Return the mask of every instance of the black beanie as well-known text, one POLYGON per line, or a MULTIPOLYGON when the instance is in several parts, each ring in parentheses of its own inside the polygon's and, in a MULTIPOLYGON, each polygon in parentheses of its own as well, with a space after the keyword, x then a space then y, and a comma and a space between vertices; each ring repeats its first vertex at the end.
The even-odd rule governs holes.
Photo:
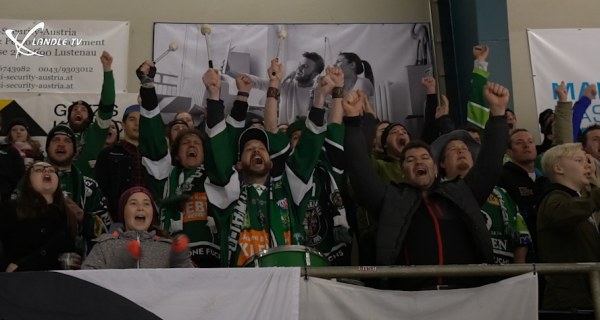
POLYGON ((94 113, 91 107, 91 105, 84 101, 81 100, 79 101, 72 102, 74 103, 68 107, 67 122, 70 119, 72 110, 76 105, 80 104, 86 107, 86 108, 88 112, 88 121, 90 124, 93 123, 94 119, 94 113))
POLYGON ((398 126, 400 126, 405 129, 409 138, 411 138, 410 135, 410 134, 406 128, 406 127, 401 124, 397 123, 390 123, 388 127, 384 130, 381 136, 381 145, 385 150, 386 141, 390 131, 391 131, 393 127, 398 126))
POLYGON ((29 129, 28 124, 24 119, 20 118, 14 118, 9 124, 6 131, 7 134, 5 135, 10 135, 10 132, 14 126, 19 125, 23 126, 28 131, 29 129))
POLYGON ((60 124, 51 129, 47 136, 46 143, 46 151, 48 150, 51 140, 57 135, 64 135, 68 137, 72 140, 73 145, 74 155, 77 151, 77 143, 76 139, 75 134, 71 128, 64 124, 60 124))

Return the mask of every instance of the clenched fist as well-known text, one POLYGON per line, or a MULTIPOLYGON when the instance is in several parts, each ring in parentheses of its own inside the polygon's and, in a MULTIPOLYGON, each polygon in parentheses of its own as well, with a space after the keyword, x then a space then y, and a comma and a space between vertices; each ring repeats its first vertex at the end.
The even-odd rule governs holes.
POLYGON ((214 100, 219 100, 219 96, 221 84, 221 79, 219 75, 218 70, 214 69, 208 69, 203 76, 202 79, 206 88, 209 93, 209 99, 214 100))
POLYGON ((341 68, 331 67, 327 66, 326 71, 326 75, 330 77, 333 81, 335 85, 335 87, 343 87, 344 85, 344 74, 341 68))
POLYGON ((280 83, 283 75, 283 71, 282 64, 278 63, 278 59, 273 59, 272 61, 271 59, 271 64, 267 71, 268 75, 270 81, 274 81, 278 84, 280 83))
POLYGON ((337 86, 334 80, 328 75, 321 77, 318 80, 316 90, 316 94, 319 96, 324 98, 326 96, 332 92, 333 88, 337 86))
POLYGON ((249 93, 252 87, 252 80, 248 75, 244 74, 240 74, 236 79, 236 84, 238 91, 243 92, 249 93))
POLYGON ((473 53, 476 59, 476 60, 485 61, 490 51, 488 46, 486 45, 484 46, 475 46, 473 49, 473 53))
POLYGON ((593 101, 598 94, 598 90, 596 84, 592 84, 590 85, 584 89, 584 91, 583 95, 591 99, 593 101))
POLYGON ((102 63, 104 72, 108 72, 111 71, 111 66, 113 61, 113 57, 106 51, 103 51, 103 52, 100 58, 102 63))
POLYGON ((359 90, 355 90, 357 91, 353 91, 346 95, 342 101, 342 106, 345 113, 347 117, 353 117, 361 115, 363 108, 364 94, 359 90))
POLYGON ((427 92, 427 94, 435 94, 436 92, 436 82, 435 78, 431 77, 424 77, 426 78, 422 78, 422 85, 426 88, 427 92))
POLYGON ((506 107, 509 100, 510 95, 508 89, 498 84, 488 82, 484 88, 484 97, 490 105, 490 115, 495 116, 501 116, 505 115, 506 107))

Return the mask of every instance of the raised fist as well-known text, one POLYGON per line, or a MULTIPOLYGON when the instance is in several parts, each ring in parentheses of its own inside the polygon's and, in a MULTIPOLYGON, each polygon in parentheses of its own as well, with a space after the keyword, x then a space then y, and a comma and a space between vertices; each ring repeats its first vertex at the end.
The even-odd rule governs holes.
POLYGON ((506 107, 509 100, 510 95, 508 89, 498 84, 488 82, 484 88, 484 97, 490 105, 490 114, 493 116, 498 116, 505 115, 506 107))
POLYGON ((476 59, 476 60, 485 61, 490 51, 488 46, 487 45, 483 46, 479 45, 481 46, 475 46, 473 49, 473 53, 476 59))
POLYGON ((598 94, 598 92, 596 84, 592 84, 590 85, 584 89, 584 91, 583 95, 591 99, 593 101, 598 94))
MULTIPOLYGON (((218 70, 214 69, 208 69, 205 73, 202 78, 204 84, 206 88, 209 93, 217 93, 220 91, 221 83, 221 79, 219 75, 218 70)), ((237 83, 237 78, 236 81, 237 83)))
POLYGON ((435 78, 429 77, 424 77, 426 78, 422 78, 422 85, 426 88, 427 92, 427 94, 435 94, 436 92, 436 82, 435 78))
POLYGON ((443 116, 449 114, 449 103, 447 97, 444 95, 442 95, 442 105, 437 107, 436 110, 435 119, 438 119, 443 116))
POLYGON ((103 51, 103 52, 100 58, 103 66, 104 72, 112 71, 111 70, 111 66, 113 61, 113 57, 106 51, 103 51))
POLYGON ((330 77, 333 81, 335 85, 335 87, 343 87, 344 85, 344 74, 341 68, 331 67, 327 66, 326 71, 326 75, 330 77))
POLYGON ((156 69, 154 64, 152 61, 146 60, 145 62, 140 65, 136 71, 136 74, 142 84, 151 83, 155 80, 154 79, 156 73, 156 69))
POLYGON ((342 101, 342 105, 344 112, 348 117, 352 117, 361 115, 363 108, 364 94, 360 90, 356 90, 351 92, 346 95, 342 101))
POLYGON ((568 98, 568 96, 566 86, 564 81, 563 80, 559 86, 555 88, 555 92, 558 98, 558 101, 561 102, 566 102, 568 98))
POLYGON ((283 76, 283 70, 282 66, 279 62, 278 64, 278 59, 273 59, 272 61, 271 59, 271 64, 267 71, 268 72, 268 76, 270 80, 275 80, 280 83, 283 76))
POLYGON ((319 78, 318 78, 316 90, 316 94, 319 96, 324 97, 332 92, 333 88, 337 86, 334 80, 328 75, 327 75, 319 78))
POLYGON ((240 74, 236 79, 236 85, 239 92, 244 92, 249 93, 252 87, 252 80, 248 75, 244 74, 240 74))

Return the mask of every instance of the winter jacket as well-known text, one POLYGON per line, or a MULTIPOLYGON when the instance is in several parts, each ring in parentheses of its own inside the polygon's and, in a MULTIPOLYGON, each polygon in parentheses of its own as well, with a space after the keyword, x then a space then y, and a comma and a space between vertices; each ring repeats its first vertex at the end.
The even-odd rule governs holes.
MULTIPOLYGON (((377 238, 377 265, 393 265, 397 260, 412 217, 423 202, 422 191, 406 184, 385 184, 369 164, 369 159, 364 148, 364 138, 359 129, 360 120, 356 118, 346 118, 345 151, 353 157, 348 159, 347 168, 352 185, 362 202, 368 205, 367 210, 375 215, 379 222, 379 228, 377 238)), ((465 178, 439 183, 431 192, 437 194, 441 211, 453 210, 461 216, 472 236, 478 252, 477 261, 494 263, 491 237, 480 210, 495 186, 501 172, 502 158, 508 138, 506 134, 508 127, 505 116, 490 117, 487 125, 488 137, 483 145, 476 164, 465 178)))
POLYGON ((133 186, 131 182, 132 176, 133 159, 127 149, 123 146, 121 140, 114 145, 104 148, 100 153, 96 162, 95 171, 95 179, 106 198, 109 212, 112 218, 113 222, 123 222, 118 220, 118 206, 119 200, 124 191, 125 191, 133 186))
MULTIPOLYGON (((538 209, 538 237, 541 262, 548 263, 571 263, 600 262, 600 235, 592 214, 594 212, 600 210, 600 189, 596 188, 592 190, 588 196, 581 197, 576 191, 562 185, 554 183, 548 186, 541 199, 538 209)), ((592 297, 588 275, 568 275, 562 276, 546 275, 547 284, 543 304, 543 309, 593 308, 592 297)))
POLYGON ((0 140, 0 202, 10 199, 12 194, 25 172, 25 168, 23 160, 18 150, 13 147, 12 145, 8 144, 2 140, 0 140))
POLYGON ((502 174, 498 186, 506 190, 509 195, 516 203, 519 208, 519 212, 524 219, 530 232, 533 242, 533 250, 529 251, 527 261, 528 263, 535 262, 539 262, 537 234, 537 210, 536 205, 540 198, 545 188, 550 182, 550 180, 536 171, 536 182, 531 179, 526 171, 511 161, 503 165, 502 174))
POLYGON ((10 263, 18 265, 17 271, 32 271, 55 270, 61 269, 58 259, 61 253, 74 252, 75 246, 75 238, 68 229, 65 213, 60 212, 58 207, 50 205, 46 211, 39 214, 34 220, 20 220, 17 215, 15 201, 7 201, 0 205, 0 240, 4 246, 4 256, 0 258, 0 272, 4 272, 10 263))
POLYGON ((193 268, 190 258, 189 248, 185 248, 184 250, 177 253, 172 250, 172 240, 158 237, 155 231, 124 231, 120 229, 112 234, 105 234, 95 239, 96 244, 82 266, 82 269, 118 269, 141 268, 193 268), (141 257, 139 260, 134 257, 128 249, 127 244, 131 241, 140 241, 141 257))

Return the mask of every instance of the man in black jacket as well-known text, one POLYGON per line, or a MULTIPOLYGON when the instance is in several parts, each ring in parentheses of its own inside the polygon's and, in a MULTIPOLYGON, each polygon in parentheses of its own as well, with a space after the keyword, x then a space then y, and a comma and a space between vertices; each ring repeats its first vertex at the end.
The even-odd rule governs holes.
MULTIPOLYGON (((403 175, 408 183, 396 184, 385 184, 369 165, 368 153, 364 150, 365 142, 360 130, 360 119, 361 99, 349 99, 343 104, 346 115, 345 152, 354 156, 348 158, 347 168, 352 185, 357 194, 379 221, 379 229, 377 237, 377 265, 436 265, 482 263, 494 263, 491 238, 480 210, 499 179, 505 149, 501 143, 506 143, 508 127, 505 112, 509 96, 508 90, 496 84, 488 83, 483 92, 490 105, 490 118, 486 126, 487 138, 476 164, 465 177, 441 183, 437 176, 437 168, 427 144, 419 141, 413 141, 404 147, 401 158, 403 175)), ((405 280, 392 283, 393 288, 409 290, 433 289, 448 285, 471 286, 472 281, 438 278, 405 280)))
POLYGON ((545 187, 550 183, 549 179, 535 169, 534 164, 537 154, 535 143, 531 134, 526 129, 517 129, 509 136, 507 153, 513 160, 504 165, 498 186, 506 190, 509 195, 517 204, 519 208, 519 212, 524 219, 531 234, 533 242, 533 251, 530 251, 527 258, 528 263, 535 262, 539 262, 537 243, 537 211, 536 204, 539 200, 545 187))
MULTIPOLYGON (((10 199, 11 195, 24 174, 25 168, 23 160, 18 150, 11 145, 3 141, 5 140, 0 140, 0 202, 10 199)), ((0 114, 0 131, 2 126, 2 118, 0 114)))
POLYGON ((95 168, 95 178, 108 201, 108 207, 113 222, 117 222, 124 223, 118 219, 118 205, 120 197, 126 190, 134 186, 139 186, 146 187, 146 182, 141 162, 141 154, 139 148, 139 129, 140 105, 132 105, 126 109, 123 115, 122 124, 124 135, 124 139, 118 142, 114 145, 106 148, 101 151, 97 160, 95 168))

